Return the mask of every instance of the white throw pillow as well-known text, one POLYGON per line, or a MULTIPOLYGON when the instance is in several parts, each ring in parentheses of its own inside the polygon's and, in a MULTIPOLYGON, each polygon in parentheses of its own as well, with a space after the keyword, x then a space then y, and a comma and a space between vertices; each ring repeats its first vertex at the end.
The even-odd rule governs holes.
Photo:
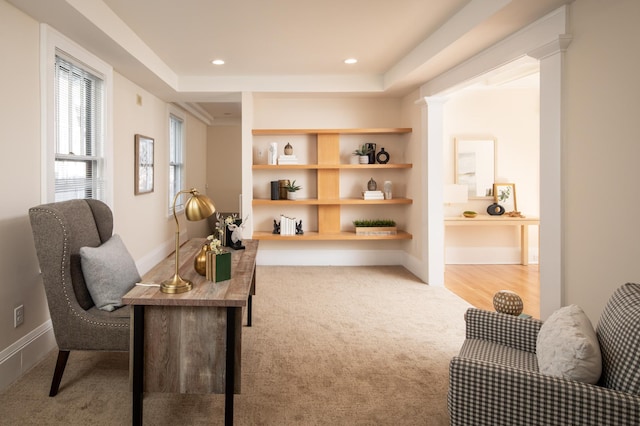
POLYGON ((95 305, 101 310, 112 311, 116 308, 122 306, 122 297, 141 279, 134 261, 118 234, 114 234, 110 239, 98 247, 81 247, 79 251, 81 258, 81 266, 88 290, 95 305))
POLYGON ((595 384, 601 375, 602 367, 601 353, 597 337, 591 322, 578 305, 569 305, 554 312, 542 325, 538 335, 536 351, 539 369, 540 373, 586 383, 595 384))

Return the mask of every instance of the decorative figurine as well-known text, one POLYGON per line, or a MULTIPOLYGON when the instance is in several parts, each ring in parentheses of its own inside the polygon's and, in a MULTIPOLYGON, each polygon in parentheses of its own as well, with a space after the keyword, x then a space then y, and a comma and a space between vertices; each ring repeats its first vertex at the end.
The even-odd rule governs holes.
POLYGON ((373 191, 377 190, 377 185, 376 181, 372 178, 368 181, 367 187, 369 191, 373 191))
POLYGON ((273 222, 273 228, 272 234, 280 234, 280 223, 278 222, 274 219, 273 222))
POLYGON ((231 248, 237 250, 245 249, 245 246, 242 245, 242 239, 243 237, 242 232, 246 224, 248 217, 243 220, 237 218, 236 213, 232 214, 234 215, 226 217, 224 222, 226 226, 225 230, 226 238, 226 245, 231 248))
POLYGON ((300 222, 297 222, 295 227, 296 229, 295 231, 296 235, 303 235, 304 233, 303 229, 302 228, 302 220, 298 221, 300 222))
POLYGON ((292 155, 293 153, 293 147, 289 144, 291 143, 287 143, 284 149, 284 154, 287 155, 292 155))

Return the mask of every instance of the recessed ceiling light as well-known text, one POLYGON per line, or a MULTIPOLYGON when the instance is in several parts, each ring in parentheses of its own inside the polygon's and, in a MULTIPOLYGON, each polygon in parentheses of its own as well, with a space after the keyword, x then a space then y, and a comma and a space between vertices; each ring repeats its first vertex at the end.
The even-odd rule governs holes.
POLYGON ((225 64, 225 61, 221 59, 215 59, 211 61, 213 63, 211 64, 217 65, 221 65, 225 64))
POLYGON ((354 58, 347 58, 349 59, 345 59, 344 62, 346 64, 354 64, 358 62, 358 60, 354 58))

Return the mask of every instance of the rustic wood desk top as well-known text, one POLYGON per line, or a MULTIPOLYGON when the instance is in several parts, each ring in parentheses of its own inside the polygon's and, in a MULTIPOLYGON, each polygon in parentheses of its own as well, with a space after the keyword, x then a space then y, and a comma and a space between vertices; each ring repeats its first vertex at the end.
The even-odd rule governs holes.
MULTIPOLYGON (((176 294, 170 294, 162 293, 158 287, 136 286, 122 298, 124 304, 133 305, 197 306, 243 307, 247 305, 255 271, 258 240, 243 240, 244 250, 229 250, 232 254, 232 279, 216 283, 209 281, 203 276, 199 275, 194 268, 194 259, 206 240, 202 238, 188 240, 180 249, 180 261, 179 273, 182 278, 189 280, 194 284, 192 290, 184 293, 176 294)), ((159 284, 163 281, 172 277, 175 272, 175 254, 172 253, 142 277, 142 282, 159 284)))

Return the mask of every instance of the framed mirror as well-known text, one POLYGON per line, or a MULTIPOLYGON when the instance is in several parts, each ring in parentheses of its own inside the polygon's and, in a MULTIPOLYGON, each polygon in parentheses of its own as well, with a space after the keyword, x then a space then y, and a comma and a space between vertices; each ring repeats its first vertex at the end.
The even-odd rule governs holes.
POLYGON ((468 186, 468 196, 471 199, 486 198, 493 198, 493 185, 495 180, 496 166, 496 142, 494 138, 488 137, 455 137, 454 162, 455 183, 468 186))

